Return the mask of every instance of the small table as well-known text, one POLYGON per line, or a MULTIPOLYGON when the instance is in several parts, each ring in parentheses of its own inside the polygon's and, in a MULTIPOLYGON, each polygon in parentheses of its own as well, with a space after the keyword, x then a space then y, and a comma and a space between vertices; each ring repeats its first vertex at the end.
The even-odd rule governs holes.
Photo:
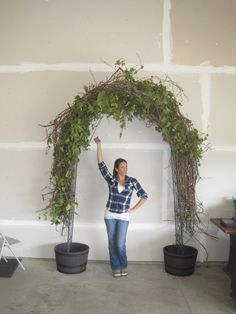
POLYGON ((225 233, 230 235, 230 244, 229 257, 227 267, 227 272, 231 278, 231 282, 232 294, 233 297, 236 297, 236 228, 229 228, 222 225, 220 221, 220 218, 215 218, 210 220, 213 223, 220 229, 225 233))

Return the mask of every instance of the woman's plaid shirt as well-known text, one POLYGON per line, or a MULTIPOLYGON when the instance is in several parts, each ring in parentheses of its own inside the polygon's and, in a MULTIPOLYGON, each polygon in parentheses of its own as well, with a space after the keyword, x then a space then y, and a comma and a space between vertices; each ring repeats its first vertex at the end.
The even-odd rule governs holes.
POLYGON ((125 186, 124 190, 120 193, 119 194, 118 187, 118 182, 116 178, 110 173, 105 163, 103 162, 102 162, 98 164, 99 168, 100 171, 105 180, 107 181, 109 189, 109 197, 107 202, 106 207, 109 211, 117 213, 122 213, 127 212, 127 211, 130 207, 130 203, 133 190, 134 189, 136 190, 137 194, 138 197, 142 198, 147 199, 147 195, 145 191, 143 189, 138 181, 134 178, 127 176, 125 178, 125 186))

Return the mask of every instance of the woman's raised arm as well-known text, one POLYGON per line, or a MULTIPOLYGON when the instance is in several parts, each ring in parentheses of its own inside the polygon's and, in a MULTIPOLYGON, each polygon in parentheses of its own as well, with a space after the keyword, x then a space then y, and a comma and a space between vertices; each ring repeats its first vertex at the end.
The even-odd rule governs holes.
POLYGON ((102 152, 101 141, 99 137, 97 136, 94 140, 97 145, 97 159, 98 163, 101 163, 103 160, 102 152))

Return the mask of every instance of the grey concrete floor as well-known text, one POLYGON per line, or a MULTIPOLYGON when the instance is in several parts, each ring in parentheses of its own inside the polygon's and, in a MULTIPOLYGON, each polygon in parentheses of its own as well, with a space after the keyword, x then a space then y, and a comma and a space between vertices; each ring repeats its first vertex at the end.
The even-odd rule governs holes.
POLYGON ((25 272, 19 266, 11 278, 0 278, 0 314, 7 314, 17 313, 22 314, 94 314, 124 314, 159 314, 176 313, 187 314, 191 313, 198 314, 207 314, 236 313, 236 301, 230 297, 230 280, 223 270, 222 264, 198 265, 193 275, 186 277, 176 277, 165 273, 163 264, 141 264, 129 263, 129 276, 120 278, 112 278, 108 263, 89 262, 84 273, 73 275, 68 275, 57 272, 54 260, 42 259, 24 259, 25 272))

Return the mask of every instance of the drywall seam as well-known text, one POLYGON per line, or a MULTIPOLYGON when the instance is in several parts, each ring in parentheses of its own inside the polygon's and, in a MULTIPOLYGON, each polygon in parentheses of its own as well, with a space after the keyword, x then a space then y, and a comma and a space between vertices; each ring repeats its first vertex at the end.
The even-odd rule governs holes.
POLYGON ((171 1, 169 0, 164 0, 163 7, 163 14, 162 33, 162 38, 163 52, 164 64, 167 65, 171 63, 172 59, 172 42, 171 23, 170 15, 171 9, 171 1))
POLYGON ((23 151, 32 150, 30 151, 37 150, 46 150, 47 144, 44 142, 3 142, 1 143, 0 144, 0 150, 15 151, 23 151))
MULTIPOLYGON (((103 143, 103 148, 106 149, 120 149, 125 150, 123 149, 132 150, 164 150, 169 148, 168 144, 163 143, 145 143, 137 142, 139 143, 132 142, 134 143, 103 143)), ((8 143, 6 142, 2 142, 4 143, 0 143, 0 150, 20 151, 31 150, 46 150, 47 144, 44 142, 18 142, 14 143, 12 142, 8 143)), ((95 150, 96 149, 96 145, 95 144, 91 144, 90 148, 91 150, 95 150)))
POLYGON ((208 134, 209 128, 209 120, 211 109, 211 76, 210 74, 205 72, 200 74, 200 86, 202 105, 202 129, 203 133, 208 134))
MULTIPOLYGON (((16 65, 0 65, 0 73, 23 73, 36 72, 55 71, 84 72, 103 72, 107 73, 110 72, 114 72, 114 68, 105 64, 87 63, 72 63, 50 64, 26 63, 22 64, 16 65)), ((183 73, 188 74, 205 73, 215 73, 232 74, 236 74, 236 67, 232 66, 225 66, 217 67, 206 65, 186 65, 164 64, 143 64, 144 68, 143 71, 157 72, 164 73, 183 73)), ((127 67, 133 67, 137 66, 137 64, 127 64, 127 67)), ((165 53, 167 57, 169 53, 165 53)))
POLYGON ((219 151, 232 152, 236 152, 236 146, 220 146, 214 145, 216 146, 212 146, 211 149, 213 151, 219 151))
MULTIPOLYGON (((117 149, 138 150, 159 150, 168 151, 169 149, 169 145, 165 143, 143 143, 139 142, 137 143, 125 143, 121 144, 115 143, 103 143, 103 148, 106 149, 117 149)), ((44 142, 0 142, 0 150, 19 151, 46 150, 47 144, 44 142)), ((215 151, 213 150, 222 151, 236 151, 236 145, 220 145, 222 146, 216 145, 212 145, 210 150, 215 151)), ((90 150, 95 150, 96 148, 95 144, 91 144, 90 150)))

